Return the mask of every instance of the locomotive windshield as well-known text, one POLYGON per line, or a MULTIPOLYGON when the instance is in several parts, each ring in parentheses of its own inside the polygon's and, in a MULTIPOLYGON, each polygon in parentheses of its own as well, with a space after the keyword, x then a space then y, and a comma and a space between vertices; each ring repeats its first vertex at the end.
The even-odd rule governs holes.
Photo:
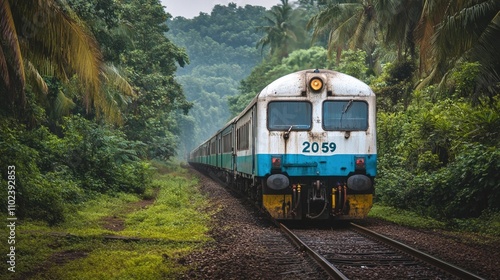
POLYGON ((368 104, 363 101, 346 100, 344 101, 326 101, 323 105, 323 125, 325 130, 349 131, 364 130, 368 130, 368 104))
POLYGON ((269 130, 308 130, 311 128, 312 118, 312 107, 311 103, 307 102, 303 102, 291 101, 283 102, 270 102, 268 105, 268 126, 269 130))

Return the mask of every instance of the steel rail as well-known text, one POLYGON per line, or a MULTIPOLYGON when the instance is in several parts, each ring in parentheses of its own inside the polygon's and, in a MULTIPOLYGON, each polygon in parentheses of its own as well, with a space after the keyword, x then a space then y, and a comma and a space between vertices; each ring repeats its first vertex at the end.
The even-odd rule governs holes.
POLYGON ((463 269, 418 250, 402 243, 377 233, 373 231, 351 222, 351 226, 353 226, 355 230, 359 232, 375 239, 383 243, 391 246, 410 255, 428 263, 461 279, 472 279, 476 280, 479 279, 483 280, 485 279, 463 269))
POLYGON ((326 272, 330 276, 335 279, 342 280, 347 280, 349 279, 332 264, 323 257, 313 250, 308 246, 297 236, 292 232, 283 224, 279 223, 280 229, 284 232, 286 237, 298 248, 302 251, 304 251, 316 261, 326 272))

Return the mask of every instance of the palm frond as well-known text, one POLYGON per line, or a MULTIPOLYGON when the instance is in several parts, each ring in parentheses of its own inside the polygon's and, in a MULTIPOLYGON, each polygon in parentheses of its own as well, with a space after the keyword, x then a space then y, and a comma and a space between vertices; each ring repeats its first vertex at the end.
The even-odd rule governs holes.
MULTIPOLYGON (((25 98, 24 93, 25 82, 24 65, 18 38, 16 30, 16 26, 9 1, 0 1, 0 38, 2 43, 0 46, 1 50, 0 59, 0 69, 2 69, 2 78, 7 88, 11 89, 12 94, 21 94, 20 99, 24 102, 25 98), (9 67, 12 72, 9 76, 9 67)), ((10 95, 9 99, 14 100, 16 97, 10 95)))
POLYGON ((5 87, 9 88, 10 86, 10 76, 8 72, 7 59, 3 51, 3 49, 1 45, 0 46, 0 77, 5 85, 5 87))
POLYGON ((440 53, 442 57, 450 58, 458 56, 466 52, 474 46, 474 43, 478 41, 483 31, 489 24, 491 20, 500 8, 498 1, 488 1, 462 9, 459 13, 447 16, 438 26, 437 31, 434 37, 434 48, 440 53))
POLYGON ((449 1, 426 0, 422 9, 421 17, 415 30, 415 37, 420 47, 420 66, 419 66, 421 75, 426 75, 433 71, 433 66, 435 63, 432 50, 433 40, 435 33, 435 27, 440 23, 449 7, 449 1))
POLYGON ((102 90, 98 98, 103 98, 98 100, 96 109, 96 113, 99 117, 103 116, 106 121, 110 123, 119 124, 123 124, 122 109, 131 102, 132 98, 137 97, 132 87, 124 77, 120 74, 118 69, 113 65, 103 65, 103 77, 104 81, 102 90))
POLYGON ((15 5, 16 16, 19 20, 16 25, 27 27, 18 31, 20 39, 25 41, 24 56, 43 74, 55 74, 63 80, 76 72, 84 88, 84 102, 88 111, 95 101, 96 102, 100 87, 101 55, 96 41, 84 27, 80 25, 59 8, 54 0, 40 1, 33 0, 29 1, 17 1, 15 5))
POLYGON ((27 72, 27 79, 32 82, 29 84, 32 84, 36 86, 39 92, 43 92, 41 93, 46 94, 48 93, 48 86, 43 78, 38 71, 33 65, 31 62, 27 61, 27 68, 26 66, 27 72))
POLYGON ((110 85, 122 93, 126 96, 133 97, 137 96, 136 95, 132 87, 125 78, 121 75, 119 71, 114 65, 104 64, 103 67, 103 76, 106 83, 106 84, 110 85))
POLYGON ((56 117, 66 116, 69 115, 71 110, 75 107, 75 103, 69 98, 61 91, 58 91, 58 92, 54 101, 53 108, 53 113, 54 113, 56 117))
POLYGON ((364 34, 366 31, 366 27, 368 24, 368 20, 364 13, 360 11, 358 14, 354 15, 355 20, 356 19, 354 31, 349 41, 349 48, 353 50, 360 46, 363 36, 364 38, 364 34))
POLYGON ((476 93, 471 93, 471 97, 480 91, 487 92, 491 94, 497 94, 500 77, 500 55, 498 51, 500 47, 500 8, 500 2, 493 0, 485 0, 481 1, 459 1, 458 5, 447 7, 447 12, 440 23, 436 28, 435 34, 432 37, 432 46, 431 51, 434 62, 434 67, 447 66, 435 77, 440 78, 446 77, 446 72, 455 67, 455 63, 462 61, 477 61, 481 64, 480 73, 477 78, 477 86, 476 93))
POLYGON ((312 40, 313 42, 322 34, 326 32, 330 32, 334 26, 335 18, 340 15, 341 11, 339 5, 328 5, 327 8, 321 11, 310 19, 307 24, 307 29, 313 28, 312 40))

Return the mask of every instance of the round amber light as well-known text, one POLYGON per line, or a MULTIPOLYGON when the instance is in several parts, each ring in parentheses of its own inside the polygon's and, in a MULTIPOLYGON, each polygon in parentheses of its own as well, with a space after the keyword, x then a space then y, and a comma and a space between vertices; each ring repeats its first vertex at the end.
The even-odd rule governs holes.
POLYGON ((321 89, 323 85, 323 83, 321 79, 317 78, 313 78, 310 82, 310 86, 313 91, 317 91, 321 90, 321 89))

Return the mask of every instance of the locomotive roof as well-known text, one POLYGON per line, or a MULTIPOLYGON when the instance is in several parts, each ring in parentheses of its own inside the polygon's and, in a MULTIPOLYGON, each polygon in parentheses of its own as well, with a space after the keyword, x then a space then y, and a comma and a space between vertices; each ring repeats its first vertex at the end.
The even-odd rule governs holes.
POLYGON ((261 98, 268 96, 285 96, 296 95, 306 91, 308 81, 313 77, 321 77, 327 90, 332 92, 332 96, 370 96, 374 94, 368 85, 356 78, 339 72, 323 69, 311 69, 296 72, 286 75, 272 82, 259 93, 258 97, 261 98))

